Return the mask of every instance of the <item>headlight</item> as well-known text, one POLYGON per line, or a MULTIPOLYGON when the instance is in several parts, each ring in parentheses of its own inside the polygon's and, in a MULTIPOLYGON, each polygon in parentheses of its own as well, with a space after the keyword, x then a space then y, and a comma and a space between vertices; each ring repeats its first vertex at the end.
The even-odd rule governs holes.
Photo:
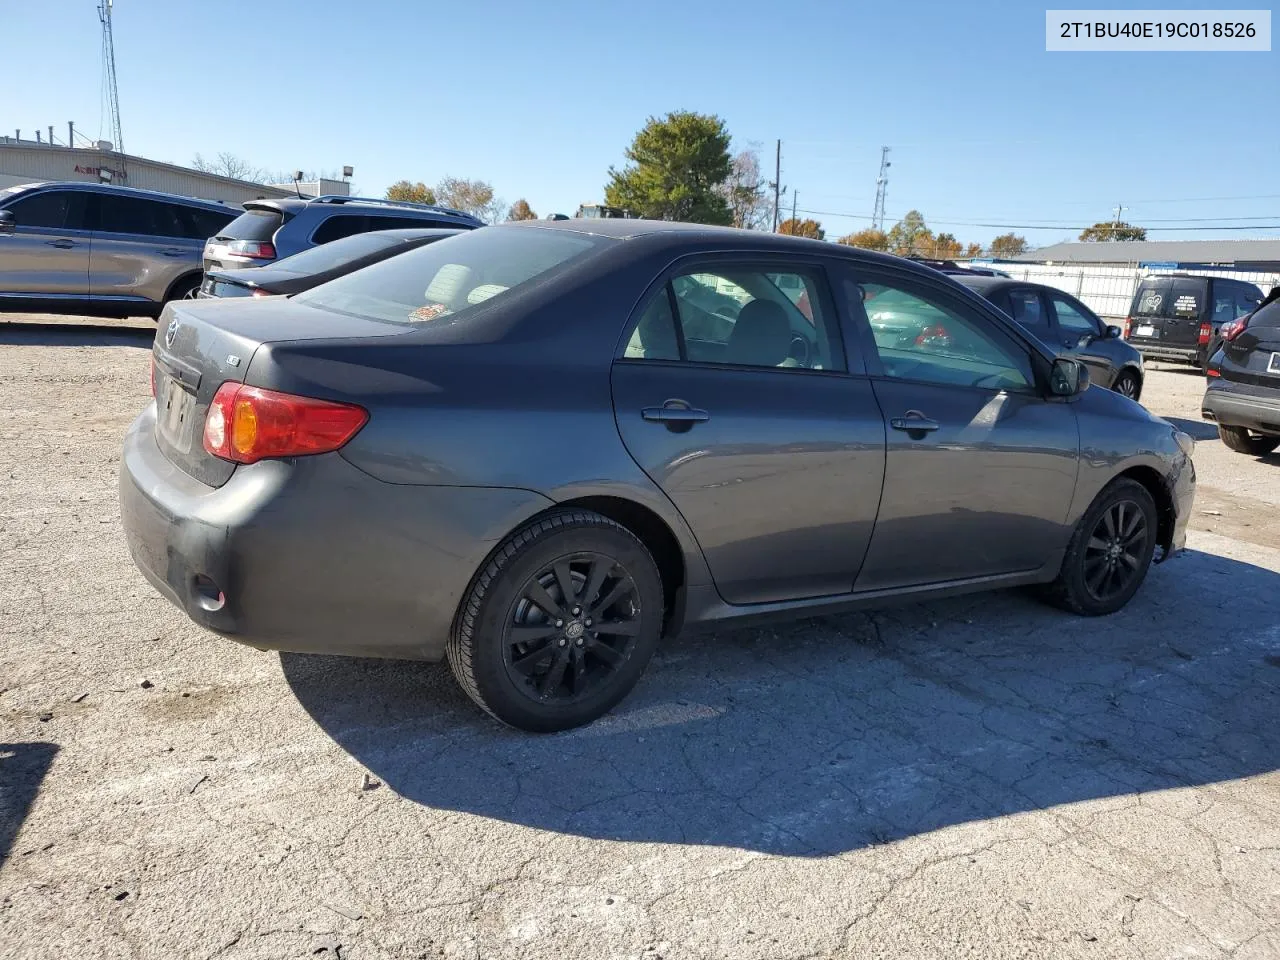
POLYGON ((1175 429, 1174 434, 1175 440, 1182 451, 1188 458, 1192 457, 1195 447, 1195 441, 1188 433, 1175 429))

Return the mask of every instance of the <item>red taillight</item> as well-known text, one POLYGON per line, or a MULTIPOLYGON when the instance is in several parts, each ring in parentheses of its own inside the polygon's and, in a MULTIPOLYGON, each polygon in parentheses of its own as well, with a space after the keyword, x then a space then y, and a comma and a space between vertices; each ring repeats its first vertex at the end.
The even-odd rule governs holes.
POLYGON ((227 243, 226 248, 227 252, 232 255, 254 259, 273 259, 277 256, 273 243, 261 241, 235 240, 227 243))
POLYGON ((1225 323, 1220 327, 1219 332, 1222 339, 1228 342, 1232 342, 1247 328, 1249 319, 1253 314, 1246 314, 1245 316, 1229 322, 1225 323))
POLYGON ((1132 324, 1132 317, 1126 317, 1123 322, 1122 331, 1122 337, 1127 340, 1130 336, 1132 324))
POLYGON ((1211 324, 1207 322, 1200 324, 1198 335, 1198 345, 1204 345, 1208 343, 1210 339, 1212 331, 1211 324))
POLYGON ((359 406, 298 396, 226 381, 216 392, 206 416, 203 441, 206 451, 220 458, 246 464, 266 458, 301 456, 335 451, 350 440, 367 422, 369 413, 359 406))
POLYGON ((1216 377, 1221 377, 1221 372, 1215 368, 1211 367, 1206 370, 1206 376, 1211 378, 1216 377))
POLYGON ((251 297, 267 297, 272 295, 269 291, 259 288, 252 289, 251 297))

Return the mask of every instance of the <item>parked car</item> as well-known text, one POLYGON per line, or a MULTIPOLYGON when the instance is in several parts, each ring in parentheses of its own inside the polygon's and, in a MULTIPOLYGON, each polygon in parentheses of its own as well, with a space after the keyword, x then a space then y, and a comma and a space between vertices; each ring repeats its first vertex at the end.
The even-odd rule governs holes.
POLYGON ((315 247, 260 268, 211 271, 206 275, 200 290, 200 298, 288 295, 299 293, 354 271, 435 241, 459 234, 461 230, 429 229, 382 230, 358 234, 315 247))
POLYGON ((1135 400, 1140 399, 1144 378, 1143 356, 1139 351, 1124 340, 1121 328, 1107 324, 1079 300, 1051 286, 1007 279, 953 275, 955 279, 990 301, 1053 349, 1077 357, 1089 367, 1091 381, 1135 400))
POLYGON ((1233 321, 1256 309, 1263 296, 1261 290, 1253 284, 1229 278, 1195 276, 1184 274, 1158 274, 1142 279, 1135 293, 1126 323, 1125 336, 1146 358, 1190 364, 1204 370, 1221 342, 1218 331, 1222 324, 1233 321))
POLYGON ((988 302, 933 271, 869 251, 768 233, 618 219, 501 224, 414 250, 289 298, 170 305, 153 351, 155 396, 125 438, 120 483, 123 524, 135 562, 156 588, 204 627, 263 649, 448 660, 466 693, 499 720, 529 730, 558 730, 590 721, 615 706, 635 684, 661 636, 698 624, 734 624, 760 615, 810 616, 887 602, 1034 583, 1072 612, 1102 616, 1126 605, 1154 560, 1181 547, 1195 488, 1191 438, 1122 396, 1089 388, 1088 366, 1057 356, 988 302), (956 337, 903 341, 874 333, 863 304, 890 293, 927 328, 941 314, 956 337), (793 275, 807 289, 811 318, 799 310, 776 277, 793 275), (727 285, 746 294, 732 304, 698 295, 727 285))
POLYGON ((483 221, 464 212, 440 206, 343 196, 323 196, 316 198, 292 198, 249 201, 243 204, 244 212, 208 239, 204 247, 203 262, 205 271, 261 267, 313 247, 357 234, 383 230, 412 228, 473 229, 484 225, 483 221))
POLYGON ((1217 423, 1220 437, 1228 449, 1257 456, 1266 455, 1280 446, 1280 287, 1275 287, 1256 311, 1223 325, 1221 330, 1222 346, 1209 362, 1207 390, 1202 402, 1202 416, 1217 423))
POLYGON ((72 182, 29 183, 0 190, 0 308, 109 316, 158 315, 166 302, 193 297, 200 284, 202 242, 236 218, 237 210, 215 202, 117 186, 72 182))

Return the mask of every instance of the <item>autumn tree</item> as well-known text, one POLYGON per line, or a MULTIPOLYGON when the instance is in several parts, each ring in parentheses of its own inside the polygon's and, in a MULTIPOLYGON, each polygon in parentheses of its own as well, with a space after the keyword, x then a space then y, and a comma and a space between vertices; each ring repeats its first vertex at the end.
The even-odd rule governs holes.
POLYGON ((1025 238, 1011 232, 996 237, 992 240, 989 248, 992 256, 997 257, 1014 257, 1026 252, 1028 245, 1025 238))
POLYGON ((413 183, 406 180, 401 180, 392 184, 387 190, 385 195, 386 199, 390 200, 428 204, 436 204, 436 198, 433 189, 421 182, 413 183))
POLYGON ((922 214, 917 210, 910 210, 902 219, 891 228, 888 234, 888 250, 903 257, 913 253, 922 253, 928 250, 933 238, 932 232, 928 229, 922 214))
POLYGON ((520 221, 537 219, 537 215, 530 207, 526 199, 520 198, 509 209, 506 217, 507 221, 520 221))
POLYGON ((435 187, 436 202, 441 205, 467 213, 489 223, 497 222, 501 217, 505 204, 495 197, 492 185, 485 181, 451 177, 445 177, 435 187))
POLYGON ((889 237, 884 231, 871 227, 850 234, 838 239, 838 243, 860 248, 879 251, 887 251, 889 247, 889 237))
POLYGON ((797 219, 789 218, 780 222, 778 233, 819 240, 825 239, 825 232, 817 221, 812 219, 797 219))
POLYGON ((762 178, 758 153, 752 149, 747 149, 733 157, 729 177, 720 187, 730 210, 731 224, 736 227, 750 229, 761 229, 770 221, 772 206, 768 188, 770 184, 762 178))
POLYGON ((960 242, 951 233, 939 233, 933 239, 933 251, 932 256, 939 259, 951 259, 960 256, 963 248, 960 242))
POLYGON ((604 201, 609 205, 627 209, 645 218, 725 225, 733 224, 733 215, 723 187, 732 174, 733 164, 729 153, 730 137, 723 120, 717 116, 677 110, 660 119, 651 117, 624 153, 629 164, 621 170, 610 168, 604 201))
POLYGON ((1087 242, 1110 241, 1144 241, 1147 235, 1145 228, 1138 227, 1122 221, 1116 222, 1100 222, 1084 229, 1079 236, 1079 240, 1087 242))
POLYGON ((965 258, 973 258, 982 255, 983 248, 981 244, 974 242, 969 242, 960 255, 965 258))

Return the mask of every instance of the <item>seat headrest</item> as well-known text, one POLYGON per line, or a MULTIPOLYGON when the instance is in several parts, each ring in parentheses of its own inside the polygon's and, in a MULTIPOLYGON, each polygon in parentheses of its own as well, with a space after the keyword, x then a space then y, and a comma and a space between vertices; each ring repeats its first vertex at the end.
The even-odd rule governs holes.
POLYGON ((780 305, 770 301, 756 299, 742 307, 729 339, 725 362, 761 366, 778 366, 789 358, 792 334, 786 313, 780 305))

